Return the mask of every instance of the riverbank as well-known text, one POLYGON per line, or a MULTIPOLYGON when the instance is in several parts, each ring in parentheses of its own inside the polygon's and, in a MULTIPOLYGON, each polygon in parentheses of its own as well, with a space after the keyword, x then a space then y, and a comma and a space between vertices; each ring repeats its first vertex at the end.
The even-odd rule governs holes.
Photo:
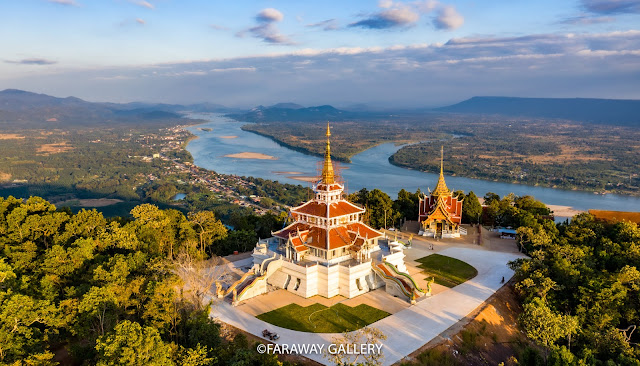
MULTIPOLYGON (((221 139, 217 134, 205 133, 194 128, 188 130, 201 137, 188 145, 189 152, 194 156, 196 165, 224 174, 248 176, 302 186, 307 186, 305 177, 312 177, 316 175, 321 159, 315 155, 307 154, 284 146, 270 137, 251 131, 242 129, 242 124, 221 116, 212 116, 209 125, 200 127, 211 127, 217 131, 224 131, 228 135, 235 135, 239 137, 232 140, 221 139), (222 156, 246 151, 255 151, 279 158, 276 160, 230 159, 222 156)), ((345 182, 348 193, 356 192, 364 188, 370 190, 379 189, 394 198, 401 189, 413 192, 419 189, 423 192, 427 192, 429 187, 433 189, 438 179, 438 174, 423 172, 393 165, 388 160, 399 148, 393 143, 383 143, 353 156, 350 164, 342 164, 340 174, 345 182)), ((490 191, 502 196, 513 193, 519 196, 530 195, 545 203, 585 211, 590 209, 636 211, 640 204, 640 198, 613 194, 599 195, 583 191, 548 188, 540 186, 506 183, 485 179, 474 179, 459 175, 446 177, 448 187, 453 190, 474 191, 479 197, 490 191)), ((557 210, 555 215, 560 216, 557 210)))
MULTIPOLYGON (((606 190, 600 190, 590 189, 589 187, 575 186, 565 186, 554 184, 541 183, 531 184, 511 179, 501 179, 500 177, 493 179, 488 179, 485 177, 474 174, 466 174, 465 177, 470 179, 474 179, 522 185, 532 187, 544 187, 553 189, 557 189, 569 191, 576 191, 592 193, 596 195, 603 195, 612 194, 636 197, 640 197, 640 190, 628 191, 606 190)), ((395 154, 389 156, 388 160, 390 164, 403 169, 414 170, 420 171, 426 173, 436 174, 436 172, 432 172, 414 169, 413 167, 400 163, 396 162, 394 158, 395 154)), ((456 176, 456 174, 452 174, 451 176, 456 176)))

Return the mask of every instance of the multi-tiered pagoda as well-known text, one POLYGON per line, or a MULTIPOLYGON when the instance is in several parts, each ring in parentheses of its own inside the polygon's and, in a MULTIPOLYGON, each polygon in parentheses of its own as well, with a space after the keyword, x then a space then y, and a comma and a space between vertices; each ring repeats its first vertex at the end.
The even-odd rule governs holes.
POLYGON ((361 261, 369 259, 372 251, 378 249, 377 239, 384 235, 361 222, 365 209, 351 203, 343 198, 344 185, 335 174, 330 154, 330 128, 327 124, 327 139, 323 166, 320 180, 314 188, 315 198, 297 207, 291 208, 291 214, 295 222, 279 231, 272 234, 280 240, 280 248, 284 248, 287 258, 297 261, 307 260, 325 263, 336 263, 351 259, 356 259, 361 261))
POLYGON ((343 199, 344 185, 335 173, 330 154, 330 130, 327 124, 327 141, 321 177, 314 187, 315 196, 312 200, 291 209, 291 215, 295 221, 281 230, 273 233, 273 237, 260 240, 252 253, 253 265, 242 277, 228 287, 217 284, 218 297, 232 296, 232 302, 236 304, 267 292, 271 289, 282 289, 306 298, 317 295, 329 298, 338 295, 351 298, 382 287, 390 294, 412 302, 425 294, 407 272, 404 260, 404 244, 381 239, 383 234, 362 222, 365 209, 343 199))
POLYGON ((421 227, 421 235, 427 236, 440 237, 459 237, 462 211, 462 199, 453 196, 453 192, 448 189, 444 179, 443 168, 443 150, 441 147, 441 155, 440 174, 438 182, 434 190, 430 191, 429 195, 423 194, 419 201, 419 220, 421 227))

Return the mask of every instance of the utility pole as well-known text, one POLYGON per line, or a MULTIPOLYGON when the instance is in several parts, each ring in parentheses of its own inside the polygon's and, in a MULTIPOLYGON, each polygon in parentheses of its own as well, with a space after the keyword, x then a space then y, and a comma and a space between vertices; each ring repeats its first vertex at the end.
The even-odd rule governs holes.
POLYGON ((387 209, 385 209, 384 212, 385 213, 384 228, 386 231, 387 227, 387 209))

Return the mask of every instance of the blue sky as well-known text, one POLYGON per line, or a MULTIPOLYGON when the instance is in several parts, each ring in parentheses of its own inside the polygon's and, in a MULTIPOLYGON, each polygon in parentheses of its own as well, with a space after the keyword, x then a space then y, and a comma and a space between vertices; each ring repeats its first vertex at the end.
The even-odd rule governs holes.
POLYGON ((640 0, 492 1, 419 0, 411 1, 302 1, 266 0, 250 1, 180 0, 0 0, 0 88, 18 88, 60 96, 72 95, 94 101, 150 101, 184 103, 208 101, 233 106, 250 106, 291 100, 304 105, 364 103, 381 107, 424 107, 442 105, 477 95, 628 98, 640 100, 640 0))

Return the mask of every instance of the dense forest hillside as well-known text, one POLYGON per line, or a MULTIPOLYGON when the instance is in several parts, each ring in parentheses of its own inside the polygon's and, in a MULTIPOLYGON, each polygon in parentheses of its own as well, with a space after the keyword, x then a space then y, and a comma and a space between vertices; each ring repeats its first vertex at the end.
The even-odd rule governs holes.
POLYGON ((504 97, 474 97, 462 102, 449 106, 438 108, 437 111, 444 112, 482 114, 498 114, 512 116, 525 116, 532 117, 564 119, 610 125, 631 126, 640 126, 640 100, 624 100, 581 98, 526 98, 504 97))
MULTIPOLYGON (((241 335, 232 340, 224 339, 220 332, 221 325, 210 319, 209 290, 222 273, 202 269, 211 247, 223 241, 227 233, 225 227, 209 212, 203 211, 186 217, 177 210, 161 210, 150 204, 137 206, 131 212, 133 219, 105 219, 99 212, 83 210, 75 215, 66 210, 60 210, 38 196, 25 200, 0 197, 0 365, 7 365, 187 365, 281 365, 273 355, 259 355, 241 335)), ((214 257, 206 262, 207 267, 219 263, 214 257)))

